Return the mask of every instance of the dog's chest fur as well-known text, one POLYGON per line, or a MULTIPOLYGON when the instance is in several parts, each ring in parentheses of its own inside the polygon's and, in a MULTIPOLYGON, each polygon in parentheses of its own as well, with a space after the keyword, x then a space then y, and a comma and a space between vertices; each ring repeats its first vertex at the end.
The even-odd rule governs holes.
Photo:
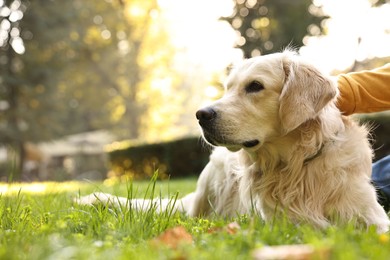
POLYGON ((251 166, 247 167, 248 171, 241 180, 241 188, 250 185, 253 189, 249 192, 251 197, 258 200, 257 205, 265 219, 269 218, 276 212, 284 212, 288 210, 288 215, 298 221, 305 219, 316 219, 319 226, 325 226, 330 218, 345 214, 342 209, 338 210, 337 204, 344 204, 346 198, 345 193, 349 188, 351 176, 347 176, 353 168, 361 168, 358 172, 369 175, 370 169, 370 156, 371 150, 369 142, 357 144, 354 140, 367 139, 367 129, 363 126, 359 126, 354 122, 345 118, 340 128, 334 129, 332 135, 324 135, 322 120, 314 120, 303 125, 288 136, 282 137, 274 144, 265 145, 257 154, 257 159, 251 166), (354 156, 358 156, 362 159, 351 158, 352 154, 347 154, 343 151, 354 151, 354 156))

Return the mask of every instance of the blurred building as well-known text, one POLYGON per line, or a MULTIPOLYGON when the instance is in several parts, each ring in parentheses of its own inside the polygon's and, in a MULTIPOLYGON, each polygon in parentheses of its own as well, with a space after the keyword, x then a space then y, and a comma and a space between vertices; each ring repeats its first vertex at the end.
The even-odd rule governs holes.
POLYGON ((109 144, 115 141, 115 136, 107 131, 99 130, 100 131, 87 132, 68 136, 54 141, 38 144, 37 147, 43 154, 44 158, 41 163, 40 171, 38 176, 40 180, 54 180, 83 179, 97 180, 105 178, 107 171, 107 156, 104 150, 105 145, 109 144))
MULTIPOLYGON (((101 130, 99 131, 87 132, 64 137, 60 139, 37 144, 29 143, 24 144, 25 156, 21 181, 44 181, 49 180, 58 181, 62 181, 74 179, 79 179, 100 180, 106 177, 108 165, 108 159, 104 147, 116 140, 114 136, 107 131, 101 130)), ((13 164, 18 163, 12 161, 14 157, 11 152, 4 147, 0 147, 0 181, 7 181, 13 168, 13 164)))

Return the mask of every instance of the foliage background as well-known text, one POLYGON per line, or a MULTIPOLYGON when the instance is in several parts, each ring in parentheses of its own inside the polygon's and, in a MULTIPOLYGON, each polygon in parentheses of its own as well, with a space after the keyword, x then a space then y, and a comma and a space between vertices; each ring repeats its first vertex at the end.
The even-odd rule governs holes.
MULTIPOLYGON (((218 10, 227 5, 227 0, 199 2, 200 9, 190 0, 175 2, 166 1, 118 0, 93 1, 0 0, 0 149, 6 150, 8 165, 2 166, 4 159, 0 160, 0 170, 4 176, 12 172, 14 179, 21 179, 26 170, 26 160, 32 157, 26 147, 30 144, 38 144, 74 134, 99 130, 106 130, 115 135, 117 140, 127 139, 155 143, 199 134, 194 114, 205 100, 213 100, 221 95, 223 82, 229 64, 244 57, 250 57, 277 51, 289 45, 307 51, 307 45, 315 39, 321 40, 328 34, 332 19, 324 10, 325 2, 306 0, 235 0, 224 12, 220 11, 219 26, 209 30, 201 25, 211 21, 206 15, 212 9, 218 10), (181 27, 180 33, 195 43, 191 46, 177 44, 184 39, 171 28, 181 27), (216 47, 225 50, 227 44, 232 49, 237 46, 235 54, 217 55, 216 47), (229 42, 218 41, 220 46, 214 46, 223 31, 231 36, 229 42), (189 57, 205 56, 204 61, 190 62, 189 57), (219 67, 210 67, 219 60, 219 67), (175 13, 169 12, 176 7, 175 13)), ((357 55, 350 67, 334 73, 377 67, 386 62, 386 58, 367 57, 363 60, 357 55)), ((384 10, 389 6, 388 1, 359 0, 374 9, 384 10)), ((361 31, 361 24, 353 20, 348 31, 361 31)), ((361 48, 365 43, 365 39, 357 34, 356 41, 361 48)), ((388 122, 385 116, 378 124, 388 122)), ((44 159, 37 162, 42 165, 44 159)))

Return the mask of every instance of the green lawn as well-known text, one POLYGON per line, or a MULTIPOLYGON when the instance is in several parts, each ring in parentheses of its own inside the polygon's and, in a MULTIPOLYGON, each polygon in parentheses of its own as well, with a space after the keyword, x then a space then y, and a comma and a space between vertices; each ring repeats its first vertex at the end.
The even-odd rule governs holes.
POLYGON ((136 212, 121 208, 96 207, 80 206, 73 203, 73 199, 80 195, 85 195, 95 191, 105 191, 119 196, 142 197, 176 197, 177 193, 179 197, 195 189, 196 179, 167 181, 123 183, 90 183, 86 182, 19 184, 0 184, 0 259, 225 259, 251 259, 255 250, 270 245, 285 245, 308 244, 312 246, 320 259, 390 259, 390 243, 388 234, 377 235, 374 229, 358 230, 351 225, 344 227, 334 227, 321 231, 306 225, 294 226, 284 219, 276 219, 272 224, 265 224, 258 217, 242 216, 232 219, 214 217, 210 219, 188 218, 182 214, 168 212, 159 215, 152 210, 145 212, 136 212), (178 241, 183 241, 171 247, 169 242, 161 238, 161 234, 167 234, 176 227, 183 227, 193 241, 187 242, 180 235, 178 241), (236 229, 229 224, 235 221, 236 229))

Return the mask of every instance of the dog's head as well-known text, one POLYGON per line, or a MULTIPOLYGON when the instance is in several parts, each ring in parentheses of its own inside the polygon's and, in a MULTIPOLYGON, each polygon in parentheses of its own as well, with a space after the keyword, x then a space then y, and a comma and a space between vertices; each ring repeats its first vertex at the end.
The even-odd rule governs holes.
POLYGON ((246 60, 230 73, 225 86, 226 91, 223 97, 209 106, 197 111, 196 116, 203 131, 203 136, 211 145, 224 146, 233 151, 245 148, 254 150, 273 138, 284 135, 292 131, 308 120, 315 118, 324 107, 337 96, 338 90, 334 83, 315 68, 302 60, 299 56, 290 51, 262 56, 246 60))

